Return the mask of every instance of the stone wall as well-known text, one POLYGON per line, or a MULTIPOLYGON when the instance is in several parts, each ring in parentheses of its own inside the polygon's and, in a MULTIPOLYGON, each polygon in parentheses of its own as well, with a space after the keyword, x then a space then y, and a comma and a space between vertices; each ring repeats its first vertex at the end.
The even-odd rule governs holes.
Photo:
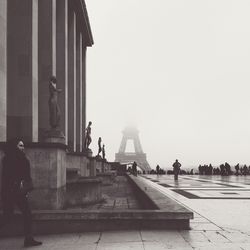
POLYGON ((86 177, 90 176, 90 159, 84 156, 83 154, 79 153, 68 153, 66 158, 67 170, 71 171, 75 171, 79 174, 78 175, 82 177, 86 177))
POLYGON ((101 181, 97 178, 78 178, 80 179, 69 181, 67 181, 67 189, 66 206, 67 208, 74 207, 80 207, 84 205, 96 203, 101 201, 102 197, 100 186, 101 185, 101 181))
MULTIPOLYGON (((72 205, 74 203, 73 199, 76 198, 75 203, 79 202, 80 199, 90 202, 91 199, 94 202, 100 199, 100 188, 98 188, 99 181, 93 181, 93 179, 96 175, 96 162, 95 158, 89 158, 80 153, 76 154, 70 154, 66 152, 66 147, 64 144, 56 143, 28 143, 25 150, 27 156, 30 161, 31 169, 31 174, 35 189, 29 194, 29 198, 32 209, 61 209, 65 208, 68 195, 67 192, 72 193, 72 190, 76 190, 76 194, 70 198, 72 198, 70 202, 72 205), (66 175, 67 171, 72 169, 76 169, 79 177, 84 177, 85 181, 81 181, 78 192, 76 188, 78 186, 71 183, 71 184, 66 185, 66 175), (84 187, 84 193, 82 193, 82 199, 80 196, 84 187), (87 180, 91 176, 92 180, 87 180)), ((0 143, 0 188, 1 185, 2 159, 4 155, 3 150, 5 143, 0 143)))

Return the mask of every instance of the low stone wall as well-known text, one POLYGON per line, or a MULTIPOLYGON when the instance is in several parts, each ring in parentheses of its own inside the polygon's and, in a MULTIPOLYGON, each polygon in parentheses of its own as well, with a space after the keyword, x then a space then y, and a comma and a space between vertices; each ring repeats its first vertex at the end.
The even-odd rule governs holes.
POLYGON ((66 189, 67 191, 66 202, 66 206, 67 208, 72 207, 76 207, 76 206, 80 207, 84 205, 96 203, 101 201, 102 200, 101 187, 100 189, 101 183, 101 181, 97 178, 78 178, 78 179, 67 181, 66 189))
POLYGON ((70 173, 70 171, 77 173, 80 176, 85 177, 90 176, 90 166, 91 168, 90 160, 89 158, 85 156, 81 153, 67 153, 66 161, 67 169, 70 173))
POLYGON ((144 197, 147 200, 151 200, 151 204, 157 209, 158 209, 162 211, 168 212, 169 216, 170 216, 174 219, 178 220, 179 219, 184 219, 186 220, 193 219, 193 212, 188 209, 177 202, 171 198, 163 194, 148 184, 146 182, 143 177, 137 177, 133 175, 127 175, 135 187, 140 196, 144 197))
MULTIPOLYGON (((49 143, 26 143, 25 151, 27 156, 30 161, 31 171, 31 175, 35 188, 29 195, 30 204, 32 209, 64 209, 66 204, 68 195, 67 192, 71 190, 70 186, 66 187, 67 170, 75 172, 77 176, 86 177, 96 177, 96 162, 94 158, 85 157, 82 153, 66 153, 67 145, 60 143, 49 143), (65 189, 69 188, 69 190, 65 189)), ((82 198, 87 203, 87 192, 90 196, 88 200, 93 201, 100 200, 100 191, 96 186, 89 183, 87 186, 86 195, 82 198), (91 188, 93 188, 92 194, 91 192, 91 188)), ((6 144, 6 143, 0 143, 0 189, 1 185, 2 159, 4 155, 3 149, 6 144)), ((82 183, 81 187, 86 185, 82 183)), ((80 198, 75 197, 78 201, 80 198)), ((1 206, 1 199, 0 201, 0 208, 1 206)))
POLYGON ((104 185, 112 185, 115 179, 115 173, 113 172, 109 172, 105 173, 97 173, 97 177, 101 180, 103 186, 104 185))
MULTIPOLYGON (((145 198, 153 200, 151 202, 155 208, 148 209, 109 209, 91 210, 73 209, 42 211, 33 211, 34 225, 34 233, 39 234, 62 233, 93 231, 115 230, 150 229, 189 229, 190 227, 189 220, 193 218, 193 213, 189 210, 170 198, 164 195, 157 190, 153 188, 141 177, 127 176, 131 181, 132 185, 136 186, 137 192, 145 198)), ((23 232, 20 214, 15 214, 14 224, 9 225, 0 231, 0 236, 15 235, 21 235, 23 232)), ((68 195, 78 197, 75 193, 78 189, 77 185, 72 182, 71 191, 68 195)))
MULTIPOLYGON (((189 224, 187 220, 180 220, 172 219, 170 213, 157 210, 147 210, 149 211, 141 210, 116 210, 106 211, 100 210, 86 211, 66 210, 48 211, 42 210, 44 211, 33 211, 33 228, 34 234, 45 234, 76 233, 83 232, 117 230, 132 230, 153 229, 151 230, 160 229, 189 229, 189 224)), ((16 214, 13 224, 9 224, 0 231, 0 236, 6 236, 23 235, 22 218, 21 214, 16 214)))
MULTIPOLYGON (((29 194, 29 198, 32 209, 63 209, 65 204, 66 190, 66 152, 65 154, 66 147, 64 144, 58 143, 26 143, 25 151, 28 158, 30 162, 31 170, 31 175, 33 182, 34 186, 34 190, 29 194)), ((5 143, 1 143, 0 164, 2 164, 3 150, 5 143)), ((0 177, 0 187, 1 185, 1 175, 0 177)), ((0 167, 2 170, 2 165, 0 167)))
POLYGON ((104 164, 104 172, 110 172, 111 170, 111 164, 109 162, 105 161, 104 164))
POLYGON ((141 206, 145 209, 152 209, 156 210, 160 208, 155 204, 155 203, 153 199, 151 199, 151 198, 146 191, 147 191, 147 187, 146 186, 142 188, 142 185, 138 185, 137 179, 134 178, 138 178, 131 175, 126 175, 129 181, 133 188, 133 191, 135 195, 141 206))

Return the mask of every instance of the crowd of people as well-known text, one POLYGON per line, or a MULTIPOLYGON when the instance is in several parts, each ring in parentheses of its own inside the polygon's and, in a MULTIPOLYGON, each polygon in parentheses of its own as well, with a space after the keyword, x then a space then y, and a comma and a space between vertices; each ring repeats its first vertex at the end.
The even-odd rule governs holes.
POLYGON ((227 162, 218 166, 212 166, 212 164, 209 164, 199 165, 197 170, 194 168, 190 170, 186 169, 180 169, 180 163, 178 161, 173 163, 173 169, 167 171, 162 168, 158 165, 153 169, 147 172, 146 171, 142 171, 129 168, 129 172, 133 173, 134 174, 135 172, 139 174, 151 174, 155 175, 174 174, 176 179, 176 174, 193 175, 193 174, 206 175, 220 175, 224 176, 235 175, 250 175, 250 164, 249 166, 245 165, 247 164, 241 165, 239 163, 234 166, 232 166, 227 162))
POLYGON ((206 165, 199 165, 198 170, 200 175, 221 175, 225 176, 234 174, 237 175, 249 175, 250 173, 250 165, 248 168, 246 164, 240 166, 239 163, 237 164, 233 167, 231 167, 229 163, 225 162, 226 163, 222 164, 218 167, 213 167, 212 164, 206 165))

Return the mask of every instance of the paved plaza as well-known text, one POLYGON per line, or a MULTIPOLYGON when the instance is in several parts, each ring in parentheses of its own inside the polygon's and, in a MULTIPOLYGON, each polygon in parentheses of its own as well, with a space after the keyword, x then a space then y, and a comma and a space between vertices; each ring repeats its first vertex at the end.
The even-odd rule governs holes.
MULTIPOLYGON (((174 181, 172 176, 165 175, 161 176, 152 175, 148 175, 141 178, 164 194, 171 197, 194 212, 194 218, 191 222, 191 230, 145 230, 79 233, 80 234, 69 234, 37 236, 37 239, 43 241, 43 245, 33 249, 60 250, 58 249, 95 250, 115 250, 119 249, 124 250, 128 249, 157 250, 169 249, 182 250, 200 249, 208 250, 212 249, 217 250, 223 249, 242 250, 250 250, 250 176, 196 176, 179 176, 179 181, 174 181)), ((0 238, 0 250, 9 250, 22 249, 23 240, 20 236, 13 238, 0 238)))

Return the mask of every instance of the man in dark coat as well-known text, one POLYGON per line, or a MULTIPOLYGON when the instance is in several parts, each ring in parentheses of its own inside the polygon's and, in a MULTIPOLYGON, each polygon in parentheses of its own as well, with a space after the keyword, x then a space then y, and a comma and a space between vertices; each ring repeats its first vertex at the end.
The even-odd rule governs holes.
POLYGON ((28 201, 28 193, 32 188, 31 182, 32 183, 30 172, 30 163, 24 152, 24 145, 23 141, 19 139, 15 139, 8 143, 5 151, 5 155, 2 161, 3 168, 2 171, 2 186, 1 193, 3 205, 3 216, 0 222, 0 226, 4 225, 11 220, 13 216, 14 206, 16 205, 23 214, 24 228, 24 233, 25 237, 24 244, 25 247, 42 245, 42 243, 33 239, 32 230, 32 217, 31 212, 28 201))
POLYGON ((178 180, 178 176, 180 171, 181 164, 179 163, 177 159, 176 160, 173 165, 174 179, 177 180, 178 180))

